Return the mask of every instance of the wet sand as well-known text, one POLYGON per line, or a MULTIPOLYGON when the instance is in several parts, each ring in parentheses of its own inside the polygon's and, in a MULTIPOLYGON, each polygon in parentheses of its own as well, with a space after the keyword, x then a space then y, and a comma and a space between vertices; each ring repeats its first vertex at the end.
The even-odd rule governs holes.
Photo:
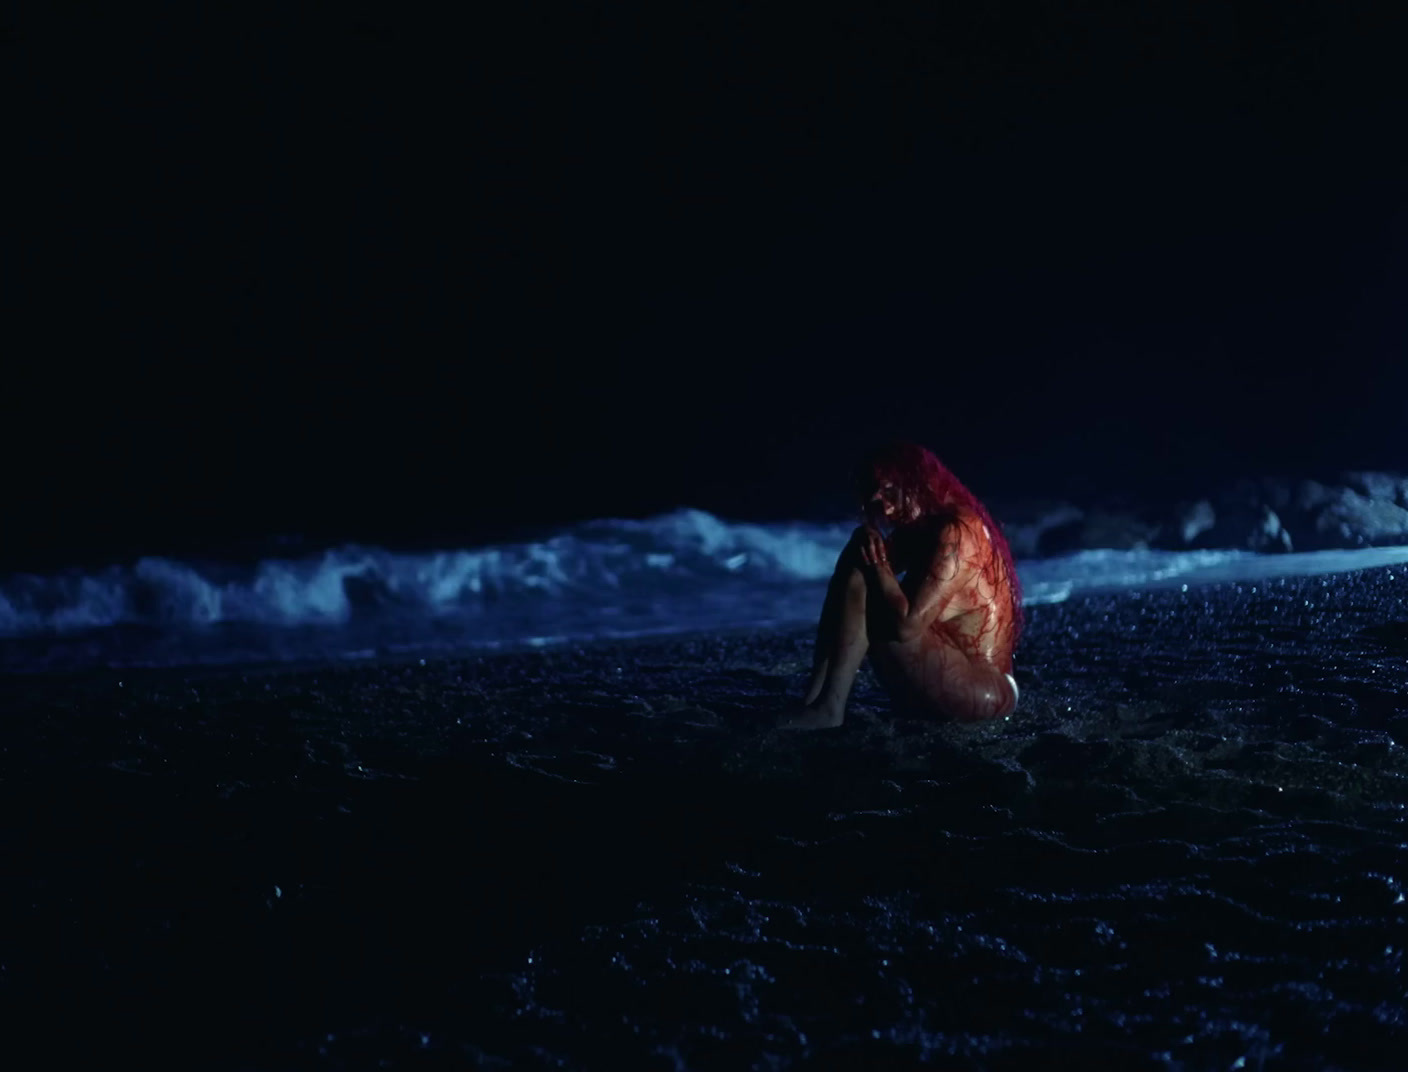
POLYGON ((31 1038, 56 1059, 67 1051, 202 1068, 658 1067, 1070 1067, 1307 1069, 1399 1067, 1408 1036, 1403 955, 1408 849, 1408 577, 1384 571, 1088 598, 1033 608, 1016 666, 1023 706, 1009 722, 966 728, 895 719, 866 669, 841 730, 800 736, 769 730, 772 716, 801 690, 810 659, 808 631, 735 632, 436 661, 209 671, 118 671, 0 678, 0 789, 6 806, 0 996, 19 1016, 13 1044, 31 1038))

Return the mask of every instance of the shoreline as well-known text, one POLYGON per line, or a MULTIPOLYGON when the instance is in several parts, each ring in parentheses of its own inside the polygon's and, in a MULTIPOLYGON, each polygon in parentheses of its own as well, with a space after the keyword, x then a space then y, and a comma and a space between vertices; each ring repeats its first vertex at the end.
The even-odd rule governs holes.
POLYGON ((841 729, 804 735, 771 730, 768 720, 805 681, 812 629, 743 630, 437 660, 0 677, 0 798, 17 821, 7 831, 1 995, 65 1047, 240 1069, 502 1061, 525 1067, 644 1062, 671 1052, 693 1067, 959 1060, 1015 1068, 1054 1048, 1074 1061, 1128 1060, 1147 1068, 1224 1066, 1252 1051, 1279 1057, 1278 1068, 1365 1067, 1367 1048, 1402 1045, 1408 1026, 1384 1012, 1400 993, 1402 953, 1383 931, 1405 925, 1403 820, 1408 804, 1408 579, 1387 570, 1259 584, 1088 596, 1031 608, 1016 668, 1023 704, 1009 723, 940 724, 895 718, 866 667, 841 729))

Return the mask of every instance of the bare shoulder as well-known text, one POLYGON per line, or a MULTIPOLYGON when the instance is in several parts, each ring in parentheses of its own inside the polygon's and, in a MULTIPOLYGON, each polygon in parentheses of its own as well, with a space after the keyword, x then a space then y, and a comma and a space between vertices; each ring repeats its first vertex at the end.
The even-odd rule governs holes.
POLYGON ((931 516, 919 525, 914 535, 913 560, 923 573, 931 577, 951 579, 962 571, 964 563, 973 559, 978 546, 978 539, 974 534, 974 524, 981 533, 981 521, 962 512, 931 516))
POLYGON ((986 523, 976 512, 965 509, 957 512, 950 528, 954 531, 953 540, 955 546, 963 550, 974 549, 986 549, 992 545, 993 537, 986 523))
POLYGON ((991 535, 985 523, 975 512, 965 509, 957 509, 953 513, 935 518, 934 545, 936 551, 948 554, 962 554, 985 547, 991 543, 991 535))

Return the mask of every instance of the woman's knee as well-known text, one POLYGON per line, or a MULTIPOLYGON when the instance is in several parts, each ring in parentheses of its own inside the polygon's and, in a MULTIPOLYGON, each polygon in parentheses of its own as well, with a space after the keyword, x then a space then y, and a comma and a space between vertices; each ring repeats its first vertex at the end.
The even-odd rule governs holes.
POLYGON ((853 539, 839 553, 834 573, 842 574, 859 571, 862 565, 862 560, 859 543, 853 539))
POLYGON ((839 588, 851 595, 864 595, 866 584, 859 552, 855 550, 854 545, 848 545, 838 558, 831 582, 832 586, 839 588))

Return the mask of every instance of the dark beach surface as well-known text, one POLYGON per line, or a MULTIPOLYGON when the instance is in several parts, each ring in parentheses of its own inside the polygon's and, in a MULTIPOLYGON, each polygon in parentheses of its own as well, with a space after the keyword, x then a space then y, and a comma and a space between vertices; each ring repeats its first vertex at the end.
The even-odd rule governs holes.
POLYGON ((896 719, 865 669, 843 729, 791 736, 767 728, 809 669, 810 631, 720 633, 440 660, 213 670, 120 670, 0 677, 4 831, 0 985, 13 1049, 197 1068, 715 1068, 1056 1067, 1312 1069, 1401 1067, 1408 1040, 1404 963, 1408 839, 1408 577, 1374 572, 1087 597, 1032 608, 1017 662, 1021 709, 1004 724, 963 728, 896 719))

